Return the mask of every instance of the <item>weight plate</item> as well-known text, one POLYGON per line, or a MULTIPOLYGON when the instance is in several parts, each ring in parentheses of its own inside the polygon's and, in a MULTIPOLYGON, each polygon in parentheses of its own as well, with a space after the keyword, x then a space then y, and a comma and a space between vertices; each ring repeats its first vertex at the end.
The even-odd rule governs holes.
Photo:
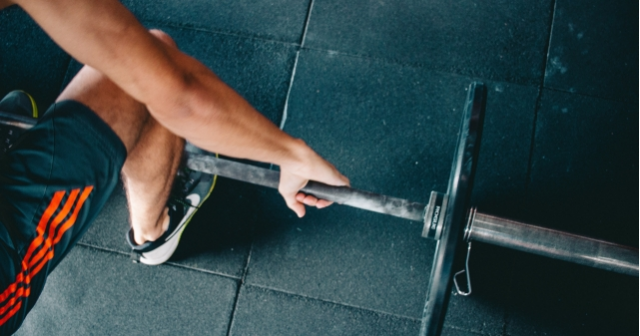
POLYGON ((441 331, 451 290, 453 271, 453 263, 456 258, 457 246, 462 240, 463 230, 469 205, 479 150, 486 103, 486 86, 481 83, 472 83, 469 88, 464 110, 456 149, 451 170, 447 193, 448 197, 448 202, 445 213, 443 232, 437 245, 431 273, 420 333, 421 336, 439 336, 441 331))

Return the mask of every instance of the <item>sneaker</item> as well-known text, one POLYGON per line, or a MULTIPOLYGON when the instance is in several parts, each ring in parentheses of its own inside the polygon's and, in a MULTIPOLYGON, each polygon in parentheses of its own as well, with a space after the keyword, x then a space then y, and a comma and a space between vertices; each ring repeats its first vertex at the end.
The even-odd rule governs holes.
POLYGON ((9 93, 0 101, 0 154, 4 153, 12 147, 17 141, 20 136, 27 130, 31 128, 37 123, 38 111, 35 101, 29 94, 23 91, 16 90, 9 93))
POLYGON ((149 265, 157 265, 166 262, 173 254, 177 248, 179 241, 184 230, 196 212, 209 196, 214 188, 217 176, 191 170, 186 165, 186 160, 191 153, 200 154, 209 153, 187 143, 185 149, 182 162, 178 170, 171 193, 167 202, 168 212, 170 220, 168 229, 163 235, 153 242, 146 242, 140 245, 136 244, 133 236, 133 232, 131 228, 126 236, 128 244, 132 247, 131 257, 133 261, 149 265))

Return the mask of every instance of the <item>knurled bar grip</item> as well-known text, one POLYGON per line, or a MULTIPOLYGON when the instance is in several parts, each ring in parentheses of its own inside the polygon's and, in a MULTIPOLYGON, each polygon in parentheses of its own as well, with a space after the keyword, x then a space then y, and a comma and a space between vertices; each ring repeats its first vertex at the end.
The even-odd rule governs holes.
MULTIPOLYGON (((401 199, 346 187, 331 186, 314 181, 310 181, 301 191, 319 198, 361 209, 420 222, 424 222, 424 213, 426 205, 401 199)), ((278 188, 280 173, 276 171, 218 158, 210 155, 190 154, 186 164, 191 169, 221 176, 270 188, 278 188)))
POLYGON ((469 225, 465 233, 467 239, 491 244, 562 260, 638 277, 639 273, 639 260, 638 249, 551 229, 545 228, 472 211, 469 225))

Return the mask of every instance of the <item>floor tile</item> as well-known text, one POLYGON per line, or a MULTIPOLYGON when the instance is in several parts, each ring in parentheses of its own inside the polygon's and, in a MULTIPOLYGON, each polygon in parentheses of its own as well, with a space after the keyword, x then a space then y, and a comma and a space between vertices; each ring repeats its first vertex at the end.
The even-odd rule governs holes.
POLYGON ((378 215, 336 206, 323 211, 310 211, 304 220, 299 220, 286 209, 278 194, 270 191, 259 202, 261 218, 258 222, 246 282, 321 299, 415 318, 419 318, 424 301, 435 243, 420 238, 421 224, 382 217, 378 215))
POLYGON ((155 24, 169 24, 192 27, 213 31, 252 36, 299 44, 301 38, 309 6, 309 0, 304 1, 286 0, 256 2, 243 0, 208 1, 200 0, 185 2, 166 0, 155 1, 126 0, 122 1, 140 20, 153 22, 155 24))
MULTIPOLYGON (((638 247, 637 202, 636 182, 638 173, 636 144, 638 115, 635 104, 627 104, 553 91, 544 91, 538 113, 527 210, 522 214, 538 225, 638 247)), ((507 335, 547 334, 552 335, 634 335, 638 333, 636 313, 638 284, 637 277, 625 276, 583 266, 521 253, 513 275, 513 292, 507 320, 507 335)))
POLYGON ((545 87, 605 98, 637 102, 638 98, 638 32, 637 1, 622 1, 615 4, 602 0, 591 0, 578 2, 562 0, 557 0, 545 76, 545 87))
MULTIPOLYGON (((429 190, 445 191, 462 108, 470 78, 432 73, 423 69, 321 52, 304 51, 300 58, 291 94, 285 131, 302 138, 350 178, 353 187, 427 203, 429 190)), ((258 202, 262 208, 247 278, 249 283, 312 297, 414 318, 421 317, 435 244, 420 237, 421 224, 338 206, 309 213, 307 218, 298 221, 284 206, 276 193, 266 193, 264 200, 258 202)), ((508 206, 499 204, 502 200, 522 197, 526 173, 536 91, 515 85, 488 83, 490 90, 487 119, 486 147, 482 147, 481 160, 478 177, 486 182, 479 183, 478 197, 487 195, 486 207, 500 213, 509 213, 508 206), (507 134, 515 137, 510 141, 501 137, 507 134)), ((468 301, 455 301, 451 322, 465 329, 495 332, 502 329, 504 298, 492 300, 486 287, 483 295, 468 301), (476 320, 463 317, 470 311, 484 311, 476 320), (491 308, 482 310, 485 298, 491 308)))
POLYGON ((276 335, 280 336, 295 335, 382 335, 418 335, 420 322, 412 319, 400 318, 378 313, 286 294, 249 286, 242 286, 235 316, 230 335, 276 335))
POLYGON ((16 6, 13 6, 0 11, 0 72, 0 97, 13 90, 24 90, 33 96, 41 113, 45 112, 58 95, 70 57, 53 42, 42 30, 23 10, 16 6))
POLYGON ((177 264, 202 270, 217 272, 239 278, 243 276, 252 240, 253 229, 256 222, 255 213, 252 206, 256 199, 255 191, 246 184, 227 180, 219 179, 213 192, 206 204, 198 212, 183 234, 180 245, 173 258, 177 264))
POLYGON ((93 246, 126 253, 130 252, 125 236, 130 227, 128 206, 125 191, 122 183, 119 183, 111 196, 96 219, 79 242, 85 244, 93 246))
POLYGON ((638 320, 636 310, 638 303, 638 278, 599 270, 583 266, 522 253, 518 258, 519 264, 514 276, 513 295, 509 306, 506 333, 512 336, 538 335, 561 336, 586 336, 607 335, 634 336, 638 334, 638 320))
POLYGON ((552 6, 550 1, 531 1, 489 2, 459 1, 450 2, 409 0, 403 1, 384 1, 362 0, 346 2, 331 0, 318 0, 314 2, 305 43, 306 47, 337 51, 345 53, 384 58, 423 65, 436 70, 522 84, 539 84, 542 79, 546 44, 548 40, 552 6))
POLYGON ((17 335, 180 335, 226 335, 237 289, 235 280, 169 266, 148 267, 131 263, 126 257, 77 246, 49 277, 43 293, 33 310, 31 311, 17 335))
POLYGON ((525 205, 525 190, 534 122, 535 109, 538 92, 536 88, 497 82, 487 82, 487 103, 481 144, 472 198, 472 202, 481 212, 506 217, 517 218, 525 205))
POLYGON ((535 145, 533 154, 528 211, 533 221, 554 228, 638 247, 637 187, 638 169, 637 153, 638 111, 635 103, 621 103, 552 91, 544 91, 536 123, 535 145))

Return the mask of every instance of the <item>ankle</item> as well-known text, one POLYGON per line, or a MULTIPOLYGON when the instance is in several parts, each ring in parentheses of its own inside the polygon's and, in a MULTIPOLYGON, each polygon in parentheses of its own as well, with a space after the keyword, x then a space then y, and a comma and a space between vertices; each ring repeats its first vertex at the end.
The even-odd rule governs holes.
POLYGON ((157 221, 152 225, 140 226, 133 226, 134 239, 136 244, 143 244, 146 242, 151 242, 156 240, 161 237, 168 228, 169 222, 168 210, 166 207, 160 216, 157 221))

